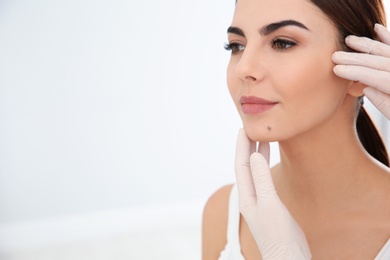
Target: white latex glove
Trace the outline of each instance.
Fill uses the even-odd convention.
[[[269,156],[269,143],[260,144],[259,150],[262,154],[256,152],[256,143],[250,140],[242,128],[238,135],[235,168],[239,198],[239,205],[240,211],[247,223],[255,239],[264,260],[295,260],[311,259],[311,253],[305,236],[302,230],[281,201],[276,193],[268,164]]]
[[[379,42],[365,37],[348,36],[346,39],[346,44],[351,48],[361,53],[342,52],[340,51],[334,53],[332,59],[337,64],[334,68],[335,74],[343,78],[360,82],[368,86],[362,91],[368,99],[390,120],[390,32],[382,25],[376,24],[375,29]]]

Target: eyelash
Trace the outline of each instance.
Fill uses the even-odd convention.
[[[297,43],[293,41],[279,38],[275,38],[272,42],[271,44],[273,49],[275,49],[279,51],[286,51],[286,50],[291,48],[297,45]]]
[[[236,43],[232,42],[234,43],[226,43],[224,47],[226,51],[231,51],[232,54],[234,54],[245,49],[245,46],[244,46],[240,44]]]
[[[272,40],[271,44],[272,48],[278,51],[285,51],[297,45],[297,43],[293,41],[288,40],[279,38],[276,38]],[[235,54],[239,52],[239,51],[243,51],[245,48],[246,47],[241,44],[237,43],[232,42],[234,43],[225,44],[224,48],[228,51],[231,51],[232,54]]]

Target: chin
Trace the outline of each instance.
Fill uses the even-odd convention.
[[[278,139],[276,135],[272,132],[272,128],[270,129],[267,127],[257,127],[244,125],[244,128],[247,135],[249,139],[255,142],[273,142],[278,141]]]

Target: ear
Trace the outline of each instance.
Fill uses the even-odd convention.
[[[363,95],[363,89],[367,87],[366,85],[358,81],[351,81],[348,87],[347,92],[349,94],[355,97],[359,97]]]

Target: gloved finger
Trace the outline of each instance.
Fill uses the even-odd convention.
[[[349,80],[358,81],[368,86],[373,87],[387,94],[390,94],[390,72],[377,70],[369,68],[363,66],[347,65],[336,65],[333,70],[336,75]]]
[[[359,53],[345,52],[341,51],[337,51],[332,55],[332,59],[336,64],[341,65],[354,65],[363,66],[378,70],[386,71],[390,72],[390,58],[374,55]]]
[[[375,30],[380,41],[386,44],[390,45],[390,31],[384,26],[380,24],[375,24],[374,30]]]
[[[237,140],[236,149],[235,170],[237,186],[238,191],[239,195],[239,200],[240,212],[244,213],[249,210],[257,204],[256,192],[255,190],[251,172],[249,159],[251,154],[256,151],[256,143],[250,140],[245,133],[244,129],[240,129]]]
[[[257,199],[258,203],[263,203],[271,200],[277,198],[276,191],[273,182],[269,166],[264,156],[259,153],[253,153],[250,158],[250,163],[252,174],[254,184],[256,189]]]
[[[386,118],[390,120],[390,95],[382,92],[376,89],[371,87],[366,87],[363,91],[366,97],[370,100],[372,104],[376,107],[383,113]]]
[[[390,45],[365,37],[359,37],[352,35],[351,35],[347,37],[345,41],[348,46],[353,49],[360,52],[365,53],[382,56],[386,57],[390,57]]]
[[[258,149],[258,152],[263,155],[263,156],[267,162],[269,166],[270,156],[270,146],[268,142],[260,142]]]

